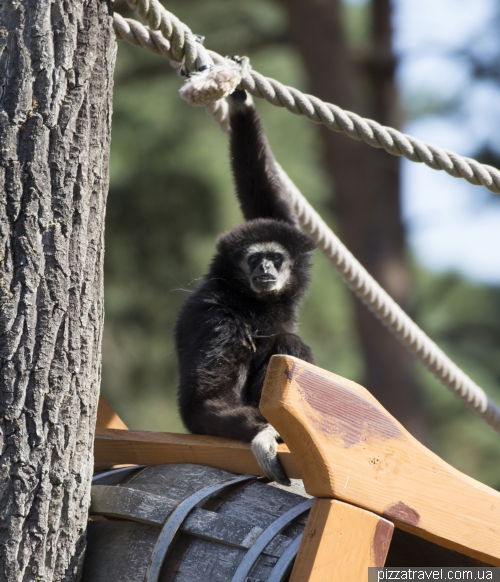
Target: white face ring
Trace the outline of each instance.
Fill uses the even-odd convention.
[[[240,263],[240,267],[245,274],[250,287],[256,294],[260,295],[268,293],[278,293],[285,288],[290,279],[291,273],[292,261],[289,252],[283,246],[278,243],[273,241],[256,243],[247,248],[244,258]],[[248,263],[248,258],[257,253],[279,253],[283,258],[283,262],[277,271],[277,275],[276,280],[262,288],[261,286],[257,286],[252,279],[252,271]]]

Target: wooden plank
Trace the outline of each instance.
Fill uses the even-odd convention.
[[[100,393],[98,405],[96,425],[97,428],[105,428],[127,430],[127,426],[113,409],[104,396]]]
[[[202,435],[182,434],[141,431],[128,431],[97,428],[94,446],[95,465],[99,467],[123,464],[139,464],[152,465],[178,463],[194,463],[221,469],[235,473],[245,473],[263,476],[263,472],[257,463],[249,444],[222,438]],[[280,461],[290,478],[301,478],[300,472],[286,445],[280,444],[278,448]]]
[[[105,485],[93,485],[91,489],[91,504],[89,510],[90,516],[99,515],[114,518],[128,518],[138,522],[153,525],[162,525],[178,504],[175,500],[127,487],[121,487]]]
[[[141,523],[161,526],[178,505],[177,501],[165,497],[126,487],[93,485],[91,493],[91,504],[89,512],[91,516],[101,516],[115,518],[126,518]],[[251,547],[263,529],[231,515],[220,515],[215,512],[196,507],[189,515],[181,526],[180,531],[194,536],[219,542],[245,549]],[[277,557],[281,556],[281,552],[271,554]]]
[[[260,405],[261,412],[275,427],[288,445],[302,473],[306,492],[317,497],[336,498],[385,516],[402,529],[493,565],[500,565],[500,493],[459,472],[419,443],[361,386],[292,357],[272,356]]]
[[[331,499],[316,499],[311,510],[291,575],[290,582],[330,582],[334,579],[338,582],[367,582],[367,568],[373,566],[383,567],[394,528],[392,523],[366,510]]]
[[[158,527],[139,523],[119,521],[92,521],[88,523],[85,557],[81,582],[144,582],[144,575],[151,552],[158,536]]]

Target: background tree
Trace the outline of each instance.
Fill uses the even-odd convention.
[[[92,469],[92,447],[100,378],[103,313],[103,252],[104,214],[108,180],[112,78],[115,56],[115,46],[110,6],[104,2],[72,0],[48,2],[29,1],[0,3],[0,433],[1,437],[0,554],[0,579],[10,582],[25,580],[76,580],[83,555]]]
[[[392,47],[391,5],[389,0],[372,0],[368,5],[368,25],[363,44],[357,48],[357,54],[353,54],[344,24],[341,0],[313,1],[281,0],[289,19],[298,48],[304,61],[311,92],[326,101],[396,128],[399,122],[399,107],[394,77],[396,61]],[[320,132],[324,150],[323,163],[335,190],[330,205],[338,219],[342,240],[373,276],[407,312],[411,310],[412,285],[406,250],[400,203],[400,160],[381,150],[375,149],[321,127]],[[363,383],[385,407],[418,438],[428,440],[421,390],[415,378],[413,358],[360,301],[355,302],[355,319],[365,366]]]

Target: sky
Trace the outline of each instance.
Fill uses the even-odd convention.
[[[498,31],[500,6],[496,0],[394,0],[394,47],[399,57],[398,79],[407,120],[402,130],[420,139],[470,157],[486,143],[500,154],[500,86],[490,81],[473,79],[470,60],[463,53],[468,50],[482,61],[495,63],[500,78],[500,38]],[[500,285],[500,197],[491,194],[481,187],[470,185],[465,181],[405,160],[402,164],[403,194],[403,213],[411,246],[421,264],[435,271],[456,271],[475,281]]]

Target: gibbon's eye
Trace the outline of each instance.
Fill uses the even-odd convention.
[[[284,256],[279,253],[272,253],[269,258],[273,262],[274,266],[278,269],[280,268],[283,262],[283,257]]]
[[[256,253],[251,255],[247,258],[247,262],[250,267],[252,270],[258,265],[262,258],[260,254]]]

